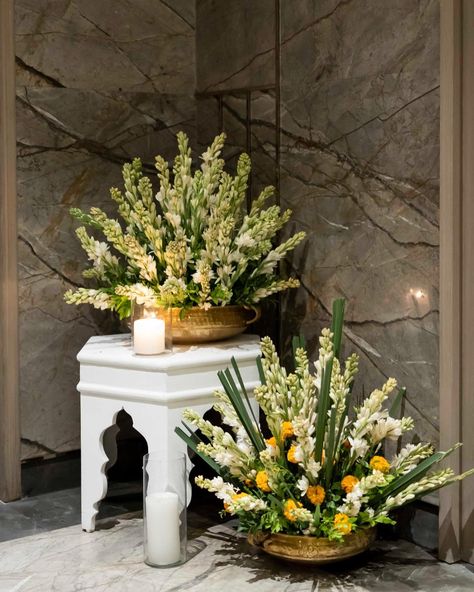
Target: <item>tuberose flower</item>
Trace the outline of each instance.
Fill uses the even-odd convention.
[[[325,498],[326,493],[324,489],[321,485],[316,485],[314,486],[309,486],[307,490],[306,495],[312,504],[316,506],[322,504]]]
[[[350,533],[352,529],[352,525],[348,515],[344,513],[337,513],[334,517],[334,526],[335,530],[339,531],[341,534],[346,535]]]
[[[373,470],[377,470],[381,472],[382,473],[387,473],[390,469],[390,463],[382,456],[374,456],[370,461],[369,465]]]
[[[359,483],[359,479],[356,477],[352,475],[347,475],[342,479],[341,484],[341,486],[343,490],[344,490],[346,494],[352,492],[353,488]]]
[[[268,476],[266,472],[267,471],[262,470],[258,471],[255,479],[257,487],[262,491],[267,493],[271,491],[271,489],[268,482]]]

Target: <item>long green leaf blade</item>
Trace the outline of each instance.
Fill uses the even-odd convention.
[[[256,358],[257,369],[258,367],[259,378],[262,385],[266,385],[266,379],[262,363],[261,355]]]
[[[243,381],[243,379],[239,368],[234,356],[232,356],[231,361],[232,365],[240,386],[242,392],[245,397],[247,404],[253,419],[256,425],[259,423],[256,418],[248,396],[247,390]]]
[[[406,388],[403,387],[399,389],[399,390],[391,405],[389,410],[389,414],[391,417],[395,417],[398,413],[401,407],[402,401],[406,394]]]
[[[345,299],[341,298],[337,299],[333,302],[333,310],[332,325],[331,330],[333,334],[333,340],[334,356],[339,358],[342,339],[344,317],[345,303]]]
[[[197,445],[195,441],[189,436],[178,426],[175,429],[175,433],[186,443],[188,447],[207,463],[218,475],[221,475],[221,470],[219,465],[212,459],[207,455],[201,452],[197,449]]]
[[[323,373],[321,389],[318,403],[316,429],[315,458],[317,462],[321,462],[326,425],[329,402],[330,383],[331,379],[333,364],[333,357],[327,363]]]
[[[247,412],[246,411],[239,394],[232,387],[232,385],[229,381],[229,373],[225,373],[222,371],[218,371],[218,376],[230,401],[234,408],[240,421],[253,445],[255,449],[259,452],[265,447],[259,440]]]

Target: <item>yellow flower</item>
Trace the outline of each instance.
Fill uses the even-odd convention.
[[[266,472],[267,471],[262,470],[258,472],[257,471],[256,479],[255,477],[256,484],[259,489],[264,492],[269,492],[272,490],[271,489],[268,483],[268,476]]]
[[[390,469],[390,464],[384,457],[380,456],[374,456],[370,461],[370,466],[373,470],[377,470],[383,473],[387,473]]]
[[[284,421],[281,428],[281,440],[286,440],[284,439],[291,438],[294,434],[294,432],[292,424],[290,421]]]
[[[277,446],[276,440],[274,436],[270,437],[272,438],[266,439],[266,444],[270,446],[275,447]]]
[[[243,498],[248,497],[248,494],[244,492],[240,492],[233,495],[231,499],[233,500],[231,501],[236,501]]]
[[[352,475],[347,475],[342,479],[341,484],[341,486],[343,490],[344,490],[346,494],[352,492],[353,488],[356,486],[359,481],[360,480],[356,477]]]
[[[325,498],[325,492],[324,488],[320,485],[316,485],[314,486],[309,486],[307,490],[306,495],[312,504],[316,506],[322,504]]]
[[[293,523],[296,519],[293,514],[293,510],[298,509],[296,508],[302,507],[302,504],[291,499],[289,499],[285,501],[283,508],[283,513],[285,517],[286,518]]]
[[[243,483],[249,487],[251,487],[253,485],[253,481],[250,479],[245,479]]]
[[[288,451],[287,456],[288,461],[295,464],[298,463],[298,462],[295,457],[296,449],[297,448],[295,444],[294,445],[293,443]]]
[[[334,528],[338,531],[343,535],[346,535],[350,533],[352,529],[352,525],[348,515],[344,513],[337,513],[334,518]]]

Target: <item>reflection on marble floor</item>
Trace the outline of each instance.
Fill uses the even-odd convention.
[[[230,523],[212,526],[206,530],[205,523],[193,523],[190,546],[195,555],[182,567],[159,570],[148,567],[142,562],[142,521],[138,518],[113,520],[105,524],[102,529],[90,534],[82,532],[77,525],[0,544],[0,592],[42,592],[51,591],[66,592],[90,590],[97,592],[145,592],[212,591],[241,592],[245,590],[299,592],[313,591],[392,592],[414,591],[449,592],[474,591],[474,574],[461,565],[449,565],[438,562],[429,554],[412,544],[404,541],[381,541],[369,552],[357,560],[325,569],[305,568],[279,563],[248,546],[243,536],[236,533]]]
[[[15,539],[69,526],[80,524],[81,520],[80,493],[80,488],[73,488],[29,497],[6,504],[0,502],[0,542]],[[142,505],[141,490],[132,483],[112,483],[109,488],[108,497],[100,503],[99,519],[120,515],[141,509]]]

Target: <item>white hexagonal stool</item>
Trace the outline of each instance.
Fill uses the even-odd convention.
[[[156,356],[137,356],[132,352],[130,335],[114,335],[100,337],[92,337],[78,354],[80,365],[80,381],[77,387],[81,398],[81,484],[82,528],[88,532],[93,532],[99,503],[107,491],[106,467],[116,460],[116,430],[109,430],[108,442],[104,442],[104,433],[110,426],[114,426],[117,414],[124,409],[132,418],[134,427],[141,433],[147,442],[149,451],[164,451],[163,455],[171,458],[181,452],[186,454],[186,445],[173,431],[181,423],[183,410],[189,406],[202,414],[214,404],[213,392],[221,386],[216,372],[229,366],[232,356],[238,362],[246,389],[251,392],[259,382],[255,360],[260,354],[259,337],[250,335],[244,335],[219,343],[194,346],[174,347],[173,352]],[[188,483],[188,501],[191,496],[191,489]]]

